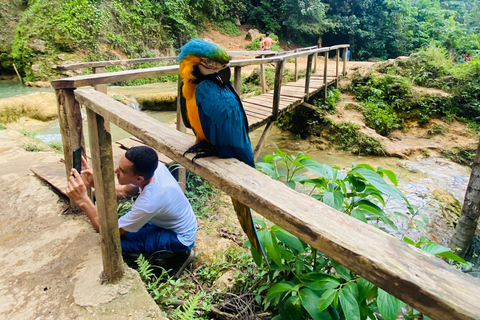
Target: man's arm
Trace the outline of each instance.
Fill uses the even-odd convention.
[[[75,202],[86,214],[95,230],[99,233],[99,225],[98,210],[94,204],[88,196],[83,176],[82,176],[74,169],[71,170],[72,176],[69,177],[68,183],[66,188],[66,192],[67,196]],[[129,232],[119,227],[120,236]]]
[[[69,177],[67,186],[66,191],[67,196],[71,199],[84,211],[91,222],[93,226],[98,233],[99,227],[98,213],[97,209],[91,200],[88,196],[86,187],[82,178],[80,174],[74,169],[71,170],[72,176]]]

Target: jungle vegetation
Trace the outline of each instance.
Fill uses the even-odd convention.
[[[49,74],[51,66],[65,60],[86,61],[117,59],[120,54],[129,58],[148,57],[174,53],[186,42],[208,26],[232,35],[238,34],[238,23],[247,24],[263,32],[270,31],[279,37],[281,43],[307,46],[316,45],[319,37],[323,37],[323,47],[346,42],[351,44],[351,58],[357,60],[394,58],[401,55],[407,55],[432,42],[451,51],[452,56],[457,58],[466,52],[473,56],[478,55],[480,47],[480,0],[457,1],[435,0],[366,0],[356,1],[308,0],[304,1],[290,0],[259,1],[255,0],[130,0],[126,1],[114,0],[10,0],[1,5],[6,9],[0,15],[0,37],[3,41],[0,47],[0,73],[13,72],[11,63],[15,63],[26,80],[33,80]]]

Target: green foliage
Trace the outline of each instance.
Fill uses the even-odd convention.
[[[255,92],[261,93],[261,71],[260,67],[254,69],[254,71],[247,77],[242,79],[242,93]],[[270,89],[274,89],[275,77],[275,72],[276,72],[275,68],[266,65],[265,70],[265,76],[266,86]],[[288,68],[284,68],[283,73],[283,78],[282,83],[284,84],[293,81],[294,77],[294,71]]]
[[[333,115],[336,111],[336,105],[341,99],[340,94],[341,96],[341,91],[335,88],[329,87],[327,92],[327,96],[326,99],[315,99],[313,103],[316,106],[321,110],[327,112]]]
[[[31,132],[27,130],[23,129],[19,129],[18,132],[19,132],[25,137],[33,138],[39,133],[33,132]]]
[[[117,210],[118,218],[122,217],[124,215],[130,211],[134,203],[134,199],[120,199],[117,203]]]
[[[465,165],[471,167],[473,164],[474,159],[476,155],[477,148],[475,147],[467,147],[463,148],[461,147],[454,150],[447,150],[441,149],[439,150],[443,156],[463,165]]]
[[[200,300],[207,295],[203,292],[199,292],[189,298],[186,302],[182,309],[179,308],[175,310],[172,316],[173,320],[189,320],[200,319],[195,317],[196,311],[200,303]]]
[[[25,151],[32,152],[39,152],[44,150],[46,148],[33,142],[27,142],[27,143],[22,146],[22,147]]]
[[[219,31],[222,33],[233,37],[242,35],[241,31],[236,24],[230,21],[220,21],[222,22],[214,23],[214,29]]]
[[[263,221],[255,221],[262,227],[257,231],[270,263],[270,268],[262,268],[259,273],[264,275],[264,279],[257,293],[257,299],[264,304],[265,308],[272,307],[280,314],[274,319],[388,319],[395,320],[405,304],[397,299],[318,251],[276,225],[270,227]],[[293,188],[300,184],[311,187],[310,195],[335,209],[350,215],[366,223],[371,223],[384,230],[405,234],[406,230],[400,230],[395,223],[398,219],[407,219],[406,226],[416,225],[421,226],[428,222],[428,218],[409,203],[407,199],[397,187],[397,176],[391,171],[379,168],[375,169],[365,164],[353,165],[352,169],[342,174],[338,169],[320,164],[302,153],[295,156],[287,154],[277,149],[276,153],[264,157],[264,161],[256,164],[259,170]],[[452,253],[450,249],[422,237],[417,243],[403,236],[404,241],[425,251],[461,264],[466,262]],[[388,198],[394,198],[402,202],[409,217],[399,212],[389,212],[385,206]],[[305,170],[319,177],[311,179],[298,175]],[[422,315],[410,310],[410,319],[419,319]],[[259,295],[266,291],[266,296]]]
[[[212,207],[214,202],[218,199],[218,195],[215,187],[207,181],[196,175],[188,171],[187,173],[186,188],[185,194],[198,218],[199,217],[208,217],[212,212]]]
[[[48,143],[48,146],[55,150],[55,151],[59,153],[63,153],[63,145],[62,141],[52,141]]]
[[[358,125],[350,122],[344,123],[329,122],[330,126],[328,130],[329,136],[329,141],[338,148],[345,151],[349,151],[355,154],[372,155],[385,155],[385,153],[381,141],[375,138],[360,133]]]
[[[6,127],[5,124],[0,122],[0,130],[4,130],[8,128]]]
[[[366,125],[374,129],[378,133],[384,136],[388,136],[393,130],[401,128],[401,123],[396,114],[393,110],[393,108],[383,103],[378,104],[374,102],[370,101],[362,102],[362,112],[364,116],[364,120]]]

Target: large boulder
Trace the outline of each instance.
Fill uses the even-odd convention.
[[[248,40],[252,41],[258,37],[260,36],[260,34],[258,30],[254,29],[249,29],[247,33],[245,39]]]

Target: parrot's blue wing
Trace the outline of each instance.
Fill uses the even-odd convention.
[[[245,112],[241,103],[237,96],[228,85],[221,85],[209,80],[203,80],[197,87],[195,93],[202,128],[206,137],[213,145],[221,157],[227,158],[232,157],[237,159],[247,164],[252,167],[255,167],[253,154],[250,140],[248,136],[248,124]]]

